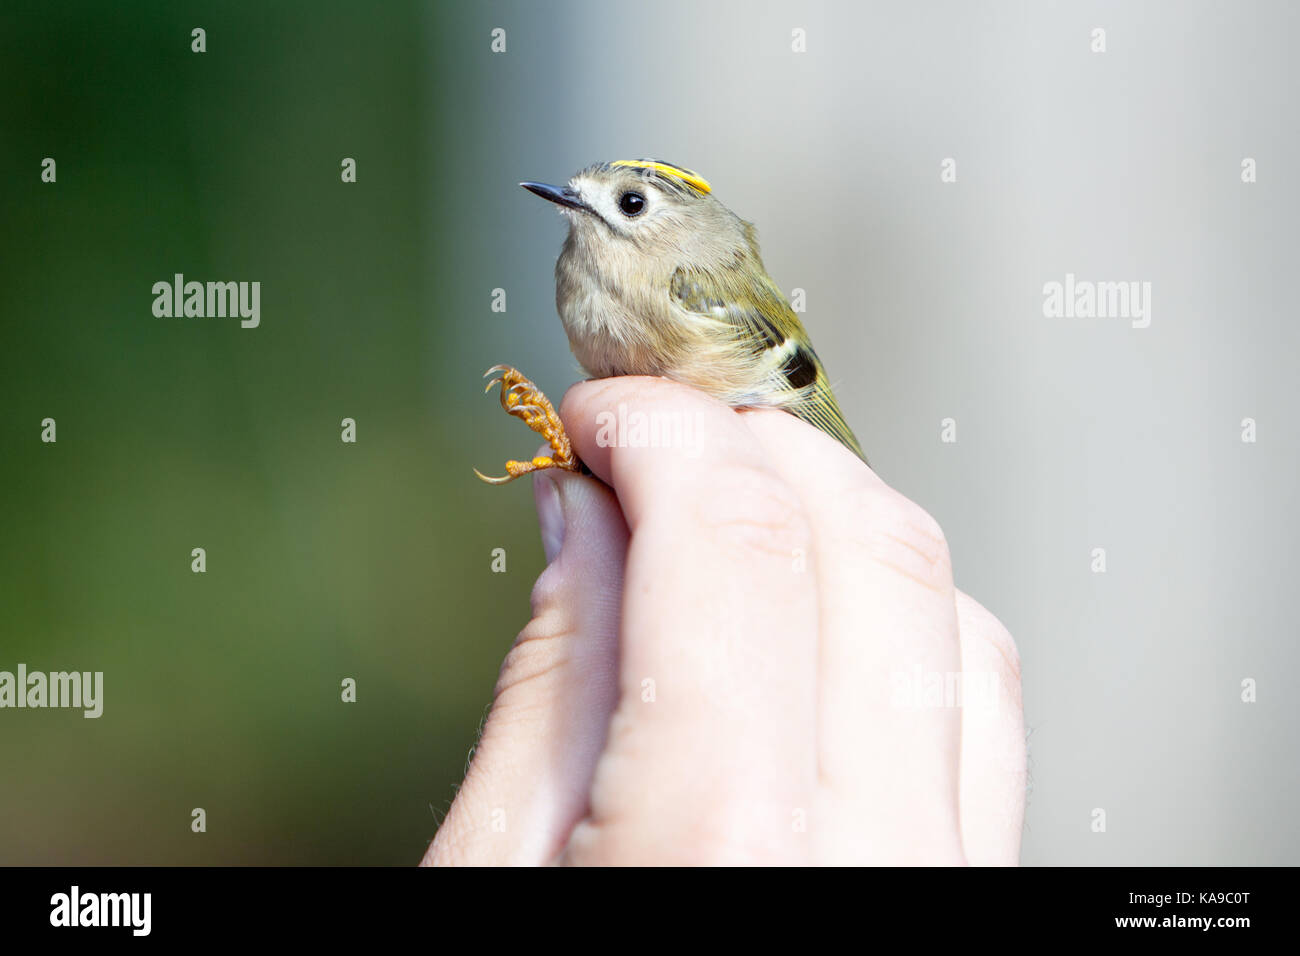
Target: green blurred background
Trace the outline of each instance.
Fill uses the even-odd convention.
[[[104,671],[105,715],[88,721],[77,711],[8,710],[0,714],[0,863],[412,863],[420,857],[459,781],[504,651],[526,615],[529,586],[543,563],[528,488],[486,489],[469,471],[536,448],[535,438],[496,411],[492,440],[479,444],[467,420],[490,421],[478,377],[491,360],[465,353],[452,325],[489,321],[488,291],[459,286],[452,258],[466,255],[454,233],[431,227],[455,178],[440,156],[467,133],[436,98],[468,49],[435,39],[455,14],[431,29],[429,4],[5,4],[0,15],[3,351],[3,538],[0,542],[0,669]],[[192,280],[260,280],[262,325],[242,330],[235,319],[155,319],[150,286],[181,271]],[[56,418],[58,444],[41,444],[31,426]],[[191,808],[207,809],[208,833],[190,833]],[[490,573],[491,548],[507,549],[507,573]],[[342,678],[357,679],[358,702],[340,703]],[[57,160],[57,184],[39,181],[43,157]],[[357,183],[340,182],[342,158],[357,159]],[[340,441],[342,418],[357,420],[357,444]],[[193,547],[207,549],[207,573],[191,573]],[[192,28],[206,29],[207,53],[191,53]]]
[[[1021,646],[1033,782],[1023,849],[1026,863],[1211,864],[1295,863],[1300,856],[1296,717],[1285,679],[1300,666],[1294,611],[1300,446],[1294,368],[1300,337],[1290,279],[1297,257],[1296,6],[1259,0],[1228,17],[1212,0],[1089,3],[695,0],[460,3],[3,3],[0,12],[0,669],[104,671],[104,717],[88,721],[75,711],[0,710],[0,863],[414,863],[452,798],[542,559],[528,484],[489,489],[472,477],[538,445],[482,391],[481,371],[498,361],[519,365],[555,399],[580,375],[554,313],[552,268],[564,231],[559,215],[514,185],[523,178],[556,182],[593,161],[654,155],[700,170],[726,204],[759,227],[767,269],[784,290],[806,290],[807,324],[848,418],[883,477],[938,518],[952,547],[957,583],[1005,621]],[[1152,324],[1043,318],[1042,286],[1065,276],[1153,283]],[[152,286],[179,271],[191,279],[261,281],[261,327],[242,330],[234,319],[154,318]],[[1258,159],[1259,182],[1241,183],[1242,157]],[[208,833],[190,833],[191,808],[206,808]],[[1240,702],[1242,679],[1261,681],[1257,703]],[[339,702],[342,678],[357,679],[358,703]],[[58,444],[40,443],[43,418],[57,419]],[[57,159],[58,183],[40,182],[42,158]],[[358,443],[340,442],[342,418],[357,420]],[[357,159],[358,182],[340,182],[342,158]],[[207,573],[190,572],[192,548],[207,549]],[[1108,573],[1091,571],[1093,548],[1108,549]],[[1258,443],[1240,441],[1246,416],[1259,421]],[[1108,811],[1108,833],[1091,832],[1093,808]],[[1104,56],[1088,46],[1097,26],[1109,33]],[[193,28],[206,29],[207,53],[191,53]],[[493,548],[507,550],[507,573],[491,572]],[[945,418],[957,420],[958,442],[940,441]],[[958,162],[955,184],[939,178],[946,157]],[[490,49],[495,27],[507,30],[506,53]]]

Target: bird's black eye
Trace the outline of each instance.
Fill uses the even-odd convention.
[[[646,201],[644,196],[640,193],[633,191],[623,192],[618,201],[618,204],[621,211],[628,217],[635,217],[644,211]]]

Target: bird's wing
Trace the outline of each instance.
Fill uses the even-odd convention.
[[[730,340],[740,359],[756,371],[757,384],[754,405],[776,405],[830,434],[866,462],[866,456],[839,409],[824,368],[806,332],[784,295],[762,269],[742,268],[739,262],[735,268],[705,270],[693,267],[678,268],[672,277],[671,294],[679,306],[688,312],[717,320],[731,331]]]

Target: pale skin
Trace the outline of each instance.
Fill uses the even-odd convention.
[[[991,613],[954,587],[948,547],[936,522],[831,437],[779,410],[737,412],[696,391],[661,379],[621,377],[578,384],[565,397],[560,413],[578,455],[605,484],[581,475],[550,470],[533,477],[549,564],[533,588],[532,617],[505,658],[489,716],[466,777],[423,861],[427,864],[1016,864],[1025,805],[1026,766],[1018,655],[1012,637]],[[688,448],[601,447],[597,423],[622,403],[637,412],[693,416],[697,432]],[[920,675],[963,675],[986,692],[977,704],[899,695]]]

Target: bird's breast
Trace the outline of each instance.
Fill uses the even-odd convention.
[[[651,292],[643,289],[640,293],[581,268],[566,267],[563,258],[557,269],[557,309],[575,356],[588,374],[598,377],[628,374],[643,375],[663,375],[665,353],[673,350],[673,335],[661,313],[669,306],[666,294],[659,303]]]

